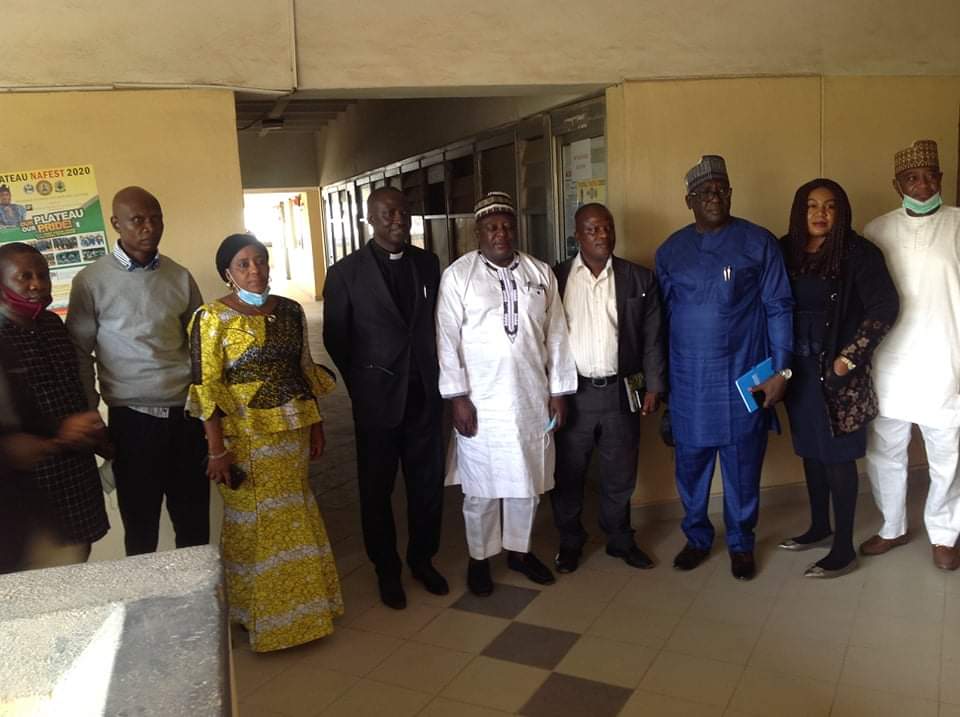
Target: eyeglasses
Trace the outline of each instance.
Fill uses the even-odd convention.
[[[725,199],[731,195],[732,191],[732,187],[726,187],[713,190],[709,189],[702,190],[698,192],[689,192],[688,196],[703,203],[710,201],[715,198],[720,200]]]

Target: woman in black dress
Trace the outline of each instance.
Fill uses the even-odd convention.
[[[795,452],[802,458],[810,501],[811,523],[807,532],[781,542],[780,548],[797,551],[832,544],[829,554],[806,568],[805,577],[835,578],[856,569],[857,561],[852,539],[858,476],[856,461],[866,454],[866,424],[877,416],[877,401],[870,374],[870,362],[873,351],[891,327],[899,312],[899,298],[879,248],[852,230],[850,202],[842,186],[828,179],[815,179],[797,189],[791,212],[789,234],[780,241],[795,298],[793,375],[785,398]],[[829,505],[832,498],[835,530],[830,528]]]
[[[36,560],[25,558],[20,568],[32,568],[86,561],[92,544],[106,534],[109,527],[94,451],[106,452],[107,432],[98,414],[88,410],[79,377],[76,353],[60,317],[45,309],[51,302],[51,283],[46,261],[36,248],[17,242],[0,245],[0,361],[13,402],[18,405],[19,435],[11,446],[7,440],[0,445],[6,468],[24,466],[15,475],[39,505],[55,548]],[[9,453],[13,448],[27,456],[18,461]]]

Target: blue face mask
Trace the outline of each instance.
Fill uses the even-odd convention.
[[[235,288],[237,296],[242,302],[257,307],[263,306],[269,297],[269,289],[261,294],[251,292],[237,287]]]
[[[905,194],[902,196],[902,204],[903,208],[917,215],[927,215],[939,209],[942,204],[942,199],[939,192],[932,196],[927,200],[922,202],[912,198]]]
[[[270,294],[269,287],[262,293],[256,293],[248,291],[239,287],[232,279],[228,271],[226,272],[232,283],[237,296],[244,303],[257,307],[263,306],[267,300]]]

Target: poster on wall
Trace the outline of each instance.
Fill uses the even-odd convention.
[[[582,206],[589,203],[597,203],[606,204],[606,179],[590,179],[577,182],[577,206]]]
[[[107,253],[108,245],[94,171],[91,165],[71,165],[50,168],[7,171],[0,172],[0,243],[19,241],[33,246],[43,254],[50,268],[53,302],[50,309],[62,315],[66,312],[72,278],[85,266]]]

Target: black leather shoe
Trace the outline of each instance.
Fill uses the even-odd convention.
[[[577,570],[579,564],[579,560],[581,556],[581,550],[561,547],[554,561],[558,573],[564,574],[571,573]]]
[[[693,570],[706,560],[709,555],[710,550],[700,549],[688,544],[687,544],[675,557],[673,563],[673,567],[678,570],[687,571]]]
[[[640,569],[650,569],[654,567],[653,560],[636,545],[632,545],[626,549],[614,549],[608,546],[606,550],[607,554],[613,557],[620,558],[629,566]]]
[[[750,580],[755,576],[756,570],[753,552],[730,552],[731,564],[731,572],[734,577],[739,580]]]
[[[423,584],[426,590],[431,593],[437,595],[445,595],[449,593],[449,587],[445,578],[436,570],[432,564],[428,561],[415,567],[411,566],[411,573],[414,578]]]
[[[555,578],[551,571],[532,552],[522,553],[510,551],[508,558],[508,567],[523,574],[532,581],[538,584],[546,585],[555,583]]]
[[[407,605],[406,596],[399,577],[395,578],[378,578],[378,582],[380,597],[382,602],[389,607],[398,610],[404,609]]]
[[[492,594],[494,586],[491,578],[489,560],[477,560],[470,558],[468,566],[467,582],[470,592],[479,597],[485,597]]]

